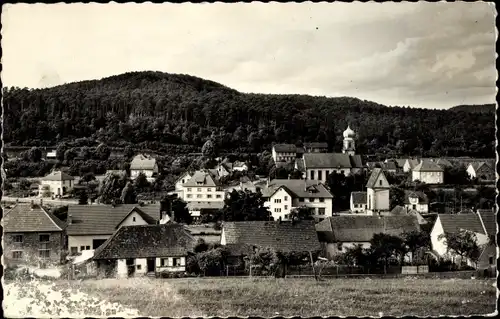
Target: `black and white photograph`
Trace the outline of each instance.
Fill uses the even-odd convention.
[[[3,3],[1,10],[1,80],[2,86],[1,177],[3,314],[7,318],[160,317],[383,317],[492,316],[497,314],[497,210],[496,69],[497,13],[494,2],[371,2],[351,2],[81,3]]]

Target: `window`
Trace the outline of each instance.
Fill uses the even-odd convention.
[[[86,250],[90,250],[90,246],[86,246]]]
[[[314,198],[309,198],[309,202],[313,203],[315,200]]]
[[[221,195],[219,194],[215,196],[217,197],[215,198],[221,198]]]
[[[324,198],[319,198],[319,202],[324,202]]]
[[[299,198],[299,202],[304,202],[304,198]]]
[[[203,196],[201,194],[197,194],[197,198],[201,198]]]
[[[207,192],[211,192],[211,188],[207,188]]]
[[[284,208],[286,211],[288,209],[288,205],[285,205]]]
[[[201,188],[197,188],[197,192],[201,192],[202,191]]]
[[[274,212],[279,213],[281,212],[281,208],[276,208],[275,207]]]
[[[23,251],[13,251],[12,254],[13,259],[22,259],[23,257]]]
[[[326,179],[329,175],[329,170],[326,170],[325,177]]]
[[[176,267],[181,266],[181,258],[173,258],[173,266]]]
[[[135,222],[136,221],[136,217],[133,217],[133,222]]]
[[[318,180],[322,180],[322,171],[320,170],[318,170]]]
[[[22,243],[23,241],[23,235],[13,235],[13,242],[16,243]]]
[[[163,267],[167,267],[168,265],[168,258],[162,258],[161,261],[161,266]]]
[[[85,246],[80,246],[80,251],[81,251],[85,250]]]
[[[187,198],[192,198],[192,194],[187,194]]]
[[[39,237],[39,241],[42,242],[49,242],[50,240],[50,235],[46,234],[40,234]]]
[[[489,258],[489,264],[492,265],[494,264],[494,259],[491,255]]]
[[[274,203],[281,203],[281,199],[276,199],[275,198]]]
[[[42,258],[50,258],[50,248],[49,250],[46,244],[42,244],[41,248],[39,250],[39,257]]]
[[[325,215],[325,208],[318,208],[318,215]]]
[[[70,251],[71,255],[74,255],[78,253],[78,247],[74,246],[70,248]]]
[[[141,270],[141,265],[139,264],[137,265],[136,266],[137,270]]]
[[[382,180],[379,180],[379,184],[381,187],[382,183]]]
[[[287,201],[288,200],[288,196],[284,196],[284,200]]]
[[[207,194],[207,198],[212,198],[212,195],[211,194]]]
[[[310,172],[310,179],[312,180],[316,179],[314,178],[315,176],[315,172],[316,171],[312,170]]]
[[[413,204],[412,207],[413,210],[416,210],[416,204]]]
[[[191,188],[187,188],[187,192],[191,192],[193,190]]]

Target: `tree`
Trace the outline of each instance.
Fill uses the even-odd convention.
[[[145,174],[141,172],[136,178],[134,181],[134,185],[136,189],[140,192],[144,192],[145,191],[151,187],[151,185],[147,179],[146,175]]]
[[[398,256],[400,257],[400,260],[402,260],[405,254],[406,249],[403,240],[399,237],[381,233],[379,234],[375,234],[370,241],[370,248],[373,254],[383,263],[384,273],[387,273],[387,266],[390,258]]]
[[[209,245],[206,243],[204,239],[200,238],[199,238],[195,247],[194,248],[194,252],[197,253],[203,252],[208,250],[209,249]]]
[[[85,182],[88,186],[89,182],[96,180],[94,179],[96,179],[94,174],[91,172],[87,172],[89,173],[85,173],[82,177],[81,180]]]
[[[32,162],[40,162],[42,158],[42,151],[37,147],[32,147],[27,153],[28,160]]]
[[[171,206],[172,212],[174,215],[175,222],[183,223],[187,224],[191,224],[193,219],[187,207],[187,203],[182,200],[178,198],[176,198],[172,200]]]
[[[108,160],[109,157],[111,152],[109,148],[106,144],[101,143],[101,144],[97,146],[95,153],[96,158],[100,160]]]
[[[472,231],[462,230],[458,232],[449,233],[445,233],[438,236],[438,240],[443,240],[446,246],[448,251],[453,255],[458,255],[460,258],[460,267],[464,262],[465,258],[468,258],[473,261],[477,260],[479,248],[476,235]]]
[[[108,174],[101,183],[99,191],[99,201],[105,204],[110,204],[115,200],[120,199],[121,195],[123,189],[127,183],[127,179],[125,176],[121,176],[117,174]]]
[[[81,205],[87,205],[88,203],[88,196],[86,192],[87,191],[80,191],[79,194],[78,204]]]
[[[424,232],[420,231],[413,231],[409,232],[403,233],[402,237],[406,246],[411,254],[412,258],[412,263],[414,263],[414,259],[417,251],[423,248],[430,249],[431,245],[430,238],[428,234]]]
[[[21,179],[19,182],[19,188],[22,190],[29,190],[31,186],[31,182],[29,180],[25,179]]]
[[[64,160],[68,162],[72,161],[76,156],[77,158],[77,153],[75,149],[74,148],[70,148],[66,150],[64,154]]]
[[[133,151],[132,147],[128,146],[124,148],[124,154],[123,154],[125,159],[129,160],[130,159],[134,156],[134,149]]]
[[[396,186],[391,186],[390,193],[390,209],[392,210],[394,207],[399,206],[404,206],[405,204],[405,192],[403,189]]]
[[[137,197],[135,189],[131,182],[127,182],[121,193],[121,197],[120,198],[122,203],[125,204],[133,204],[137,203]]]
[[[296,220],[314,220],[314,209],[310,207],[302,206],[292,210],[290,214],[291,219]]]
[[[459,165],[461,166],[456,166],[446,167],[445,166],[443,180],[444,178],[444,183],[448,184],[461,185],[466,185],[471,183],[470,176],[468,175],[466,167],[463,165]]]
[[[214,143],[211,139],[208,139],[204,144],[202,148],[202,155],[208,158],[214,158],[216,155],[216,149]]]
[[[264,201],[260,192],[255,193],[248,191],[239,191],[233,190],[225,200],[225,204],[222,210],[222,216],[224,221],[265,221],[271,219],[271,214],[267,207],[264,207]]]

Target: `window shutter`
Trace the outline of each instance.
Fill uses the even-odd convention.
[[[173,258],[170,258],[169,256],[168,261],[168,266],[173,266]]]

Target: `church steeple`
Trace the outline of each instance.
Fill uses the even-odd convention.
[[[354,155],[355,153],[355,132],[351,129],[349,125],[348,125],[347,129],[343,132],[343,138],[344,136],[343,143],[342,152],[350,155]]]

